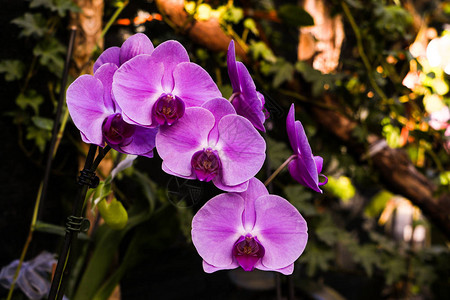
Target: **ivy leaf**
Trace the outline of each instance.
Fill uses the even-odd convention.
[[[354,251],[352,251],[353,253],[353,260],[356,262],[361,264],[365,271],[368,276],[371,277],[373,273],[373,270],[374,266],[381,267],[381,259],[379,253],[376,246],[374,245],[362,245],[364,246],[355,247]]]
[[[252,54],[254,60],[259,60],[257,59],[261,58],[267,61],[274,63],[276,62],[276,58],[271,49],[267,47],[265,43],[261,41],[257,42],[252,41],[250,45],[250,51]]]
[[[30,4],[30,8],[34,8],[42,6],[52,11],[53,12],[57,12],[60,17],[64,17],[68,11],[76,12],[80,12],[80,8],[71,0],[32,0]]]
[[[257,28],[256,24],[254,20],[250,18],[246,18],[243,23],[244,27],[251,31],[255,36],[258,36],[259,34],[259,32]]]
[[[334,258],[334,254],[332,250],[328,248],[326,249],[318,247],[315,243],[309,243],[308,244],[303,255],[301,256],[299,261],[306,264],[306,271],[309,278],[315,275],[317,271],[321,270],[323,271],[327,271],[330,265],[330,261]]]
[[[305,216],[313,216],[318,215],[318,211],[312,203],[312,194],[308,191],[303,186],[299,185],[291,185],[284,188],[284,193],[291,204],[298,209],[301,214]]]
[[[294,70],[294,66],[290,63],[286,61],[283,59],[278,59],[276,63],[276,64],[273,65],[272,69],[272,73],[276,74],[275,75],[272,83],[275,88],[277,88],[283,83],[287,81],[289,81],[293,78]]]
[[[311,15],[302,8],[296,5],[292,4],[287,4],[281,6],[278,10],[278,15],[283,22],[288,25],[293,27],[310,26],[314,25],[314,20]]]
[[[7,81],[12,81],[17,80],[22,78],[25,67],[23,62],[19,60],[4,60],[0,62],[0,73],[4,73],[5,79]]]
[[[222,18],[227,22],[237,24],[243,17],[244,16],[243,11],[242,9],[237,7],[232,6],[228,8],[222,16]]]
[[[313,96],[319,96],[324,90],[326,86],[328,90],[335,87],[335,82],[342,76],[331,74],[322,74],[320,71],[313,68],[306,63],[302,61],[298,61],[295,65],[295,70],[302,74],[303,78],[308,82],[312,83],[312,92]]]
[[[60,77],[63,69],[64,64],[64,60],[62,56],[66,51],[66,49],[60,42],[53,38],[52,39],[45,41],[39,43],[34,49],[33,54],[36,56],[40,57],[40,63],[48,68],[51,72]]]
[[[287,159],[292,155],[292,150],[291,150],[287,147],[285,143],[281,142],[278,141],[269,137],[266,138],[268,156],[270,163],[274,170],[280,166]]]
[[[39,112],[39,106],[43,103],[44,99],[42,95],[38,94],[35,90],[30,90],[25,94],[19,94],[19,95],[16,99],[16,104],[23,110],[25,110],[28,106],[32,108],[36,116]]]
[[[33,116],[32,119],[32,121],[36,127],[37,127],[44,130],[50,131],[52,130],[54,121],[51,119],[38,116]]]
[[[19,36],[29,36],[42,37],[47,30],[46,22],[43,16],[40,14],[25,13],[23,16],[12,20],[11,23],[15,24],[22,29],[22,30]]]
[[[47,141],[49,141],[51,137],[51,132],[48,131],[43,129],[38,128],[33,126],[29,126],[27,132],[26,139],[33,140],[34,140],[37,147],[39,148],[40,152],[44,152]]]

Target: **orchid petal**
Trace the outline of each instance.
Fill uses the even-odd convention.
[[[93,68],[93,72],[95,73],[99,67],[103,65],[103,64],[110,63],[114,64],[119,67],[120,65],[120,57],[119,59],[120,53],[120,47],[111,47],[103,51],[103,52],[98,58],[94,64]]]
[[[221,270],[225,270],[234,269],[238,267],[239,267],[239,265],[238,263],[234,261],[233,263],[228,266],[224,267],[216,267],[207,263],[208,262],[203,261],[202,266],[203,264],[203,268],[206,273],[212,273]]]
[[[231,254],[235,243],[242,234],[244,230],[242,226],[242,215],[244,208],[244,201],[242,197],[237,194],[231,193],[227,194],[221,194],[208,201],[197,213],[194,217],[192,223],[192,241],[200,256],[209,264],[217,268],[230,266],[234,260]]]
[[[288,113],[286,121],[286,128],[289,140],[292,148],[296,155],[297,153],[298,155],[298,147],[297,134],[295,128],[295,109],[294,104],[292,104]]]
[[[98,79],[102,82],[104,95],[103,97],[105,106],[108,110],[116,112],[120,112],[114,103],[112,99],[112,88],[113,76],[118,69],[117,65],[110,63],[106,63],[100,66],[93,76]]]
[[[301,184],[314,190],[317,192],[322,193],[322,190],[318,188],[319,183],[318,178],[317,170],[315,166],[309,168],[314,168],[317,175],[313,176],[308,168],[305,164],[304,160],[301,158],[296,158],[289,163],[288,168],[290,174],[295,180]]]
[[[221,176],[216,176],[213,180],[214,185],[218,188],[224,191],[231,192],[241,192],[245,191],[248,187],[249,181],[244,181],[246,182],[236,185],[232,186],[226,185],[223,183],[222,184],[222,180]]]
[[[185,48],[178,42],[174,40],[170,40],[165,42],[164,42],[157,46],[152,54],[152,56],[155,60],[163,63],[164,67],[164,75],[162,79],[162,85],[165,91],[170,92],[174,89],[174,84],[173,71],[177,65],[183,62],[189,62],[189,56]]]
[[[281,273],[284,275],[290,275],[293,273],[294,267],[294,263],[293,263],[286,267],[279,269],[271,269],[266,267],[260,262],[259,262],[255,265],[255,269],[256,268],[263,271],[273,271]]]
[[[284,199],[275,195],[264,195],[255,200],[256,221],[252,234],[256,236],[265,249],[265,253],[260,262],[266,267],[273,270],[284,268],[295,262],[302,253],[306,245],[308,236],[307,231],[307,225],[305,220],[294,206]]]
[[[215,119],[215,124],[209,135],[208,140],[210,145],[215,145],[217,142],[219,134],[218,131],[218,124],[221,119],[226,115],[232,114],[236,114],[235,110],[229,101],[223,98],[215,98],[204,103],[201,107],[202,107],[210,111],[214,115]]]
[[[116,72],[113,79],[113,93],[116,101],[126,116],[134,122],[148,127],[152,124],[152,110],[153,106],[160,96],[164,92],[161,85],[161,81],[163,74],[163,64],[155,61],[148,55],[140,55],[130,60],[121,66]]]
[[[221,93],[211,77],[203,68],[196,64],[188,62],[183,62],[176,66],[173,72],[174,85],[173,94],[181,98],[187,107],[200,106],[208,100],[221,97]]]
[[[103,86],[100,80],[90,75],[82,75],[71,84],[67,90],[66,99],[67,97],[67,104],[72,120],[76,126],[91,143],[101,146],[105,145],[104,144],[102,129],[102,125],[105,118],[114,113],[112,110],[109,110],[105,107],[103,99]]]
[[[132,58],[138,55],[143,54],[151,54],[155,48],[150,40],[146,35],[141,33],[137,33],[128,38],[122,45],[120,49],[120,54],[119,58],[120,60],[120,64],[123,64]]]
[[[241,88],[241,93],[234,99],[232,103],[235,108],[237,113],[247,118],[258,130],[265,132],[263,124],[265,120],[265,116],[263,110],[263,106],[258,96],[255,85],[251,76],[246,68],[243,63],[237,61],[236,65],[239,73],[239,81]]]
[[[145,156],[151,158],[153,157],[153,151],[152,151],[155,146],[155,141],[156,135],[158,131],[158,128],[145,128],[136,126],[135,131],[133,135],[133,139],[131,143],[125,146],[120,146],[120,152],[137,155]]]
[[[245,192],[239,194],[244,198],[245,202],[245,208],[243,216],[243,225],[246,231],[250,232],[254,228],[256,217],[255,208],[254,204],[256,199],[264,195],[269,195],[267,189],[262,182],[255,178],[250,178],[248,188]]]
[[[265,141],[248,120],[238,115],[227,115],[220,120],[218,127],[219,135],[219,139],[215,148],[219,151],[219,155],[222,165],[222,182],[226,185],[232,186],[240,184],[252,178],[261,168],[264,162],[266,146]]]
[[[227,67],[229,76],[233,90],[234,93],[237,93],[241,91],[239,81],[239,75],[237,69],[236,63],[235,48],[234,42],[232,39],[229,44],[227,55]]]
[[[156,138],[156,144],[157,150],[164,163],[171,171],[184,176],[191,176],[192,172],[191,160],[194,153],[204,148],[207,144],[207,138],[210,131],[214,125],[214,116],[208,110],[197,107],[186,109],[184,116],[171,126],[161,126]]]

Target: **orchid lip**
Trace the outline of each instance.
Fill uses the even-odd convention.
[[[212,148],[208,148],[198,151],[193,154],[191,161],[191,165],[194,172],[198,180],[203,181],[209,182],[217,176],[221,169],[221,162],[217,154],[217,151],[210,149]]]
[[[259,242],[256,236],[252,236],[250,233],[245,236],[241,236],[235,244],[234,244],[232,253],[235,258],[240,266],[246,271],[252,271],[255,267],[256,263],[263,257],[265,253],[265,249]]]
[[[120,145],[125,146],[132,142],[132,137],[135,132],[136,127],[123,121],[121,114],[117,113],[118,114],[111,115],[104,120],[102,128],[103,134],[107,142],[112,145]]]
[[[179,97],[169,94],[162,94],[158,99],[154,105],[152,110],[152,114],[153,118],[158,124],[162,125],[164,124],[171,125],[184,115],[185,108],[185,104]]]

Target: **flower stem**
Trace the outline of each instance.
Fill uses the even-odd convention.
[[[282,171],[293,159],[297,158],[297,155],[291,155],[286,161],[282,163],[269,178],[265,181],[264,185],[266,186]]]

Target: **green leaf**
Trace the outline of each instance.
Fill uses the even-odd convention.
[[[60,17],[64,17],[68,11],[77,12],[81,11],[80,10],[80,9],[75,3],[73,0],[32,0],[30,4],[30,8],[34,8],[42,6],[52,11],[53,12],[57,12]]]
[[[296,5],[292,4],[286,4],[281,6],[278,10],[278,15],[283,22],[288,25],[293,27],[310,26],[314,25],[314,20],[311,15],[302,8]]]
[[[222,14],[222,19],[227,22],[237,24],[243,17],[244,16],[243,11],[242,9],[237,7],[231,6]]]
[[[54,121],[51,119],[38,116],[33,116],[32,119],[33,122],[36,127],[49,131],[51,131],[52,130]]]
[[[285,160],[289,158],[293,153],[291,149],[287,147],[286,143],[278,141],[267,136],[266,138],[267,148],[267,154],[272,170],[275,170],[281,165],[285,162]]]
[[[244,27],[251,31],[255,36],[258,36],[259,34],[259,32],[257,28],[256,24],[254,20],[250,18],[246,18],[244,21]]]
[[[16,104],[23,110],[25,110],[28,106],[32,108],[36,116],[37,115],[39,114],[39,106],[43,103],[44,99],[42,95],[38,94],[35,90],[30,90],[25,93],[27,94],[19,94],[19,95],[16,99]]]
[[[284,193],[289,201],[293,206],[297,208],[300,213],[305,216],[313,216],[318,215],[318,211],[312,202],[312,194],[304,187],[300,185],[289,185],[284,188]]]
[[[40,152],[44,152],[47,141],[49,141],[51,137],[51,132],[32,126],[27,127],[27,132],[26,139],[33,140],[34,140],[36,145],[39,148]]]
[[[294,72],[294,66],[290,63],[289,62],[284,60],[285,59],[278,59],[276,63],[277,64],[274,64],[272,68],[272,72],[276,74],[275,75],[272,83],[275,88],[278,88],[284,82],[292,80]]]
[[[304,253],[299,260],[300,263],[306,263],[306,271],[309,278],[315,275],[317,271],[321,270],[322,271],[327,271],[329,267],[331,262],[335,256],[332,250],[328,248],[322,248],[312,242],[308,243]]]
[[[43,41],[38,44],[34,49],[33,54],[40,58],[40,63],[45,66],[53,73],[59,77],[60,77],[63,69],[64,63],[63,55],[66,53],[66,49],[57,39],[53,38],[52,39]]]
[[[10,22],[14,24],[23,29],[22,30],[19,36],[27,36],[42,37],[47,30],[47,26],[45,18],[40,14],[25,13],[24,16],[14,19]]]
[[[0,62],[0,73],[4,73],[5,79],[7,81],[12,81],[21,79],[23,77],[24,69],[25,71],[25,66],[23,62],[19,60],[4,60]]]
[[[47,223],[40,221],[36,221],[34,228],[35,231],[43,232],[58,235],[62,237],[64,237],[66,233],[66,229],[65,227]],[[90,238],[83,232],[82,232],[78,234],[78,238],[83,240],[87,240]]]
[[[349,201],[349,200],[355,196],[356,190],[351,181],[349,177],[344,176],[340,176],[339,178],[332,177],[334,176],[329,176],[328,179],[328,183],[324,186],[324,190],[325,189],[333,194],[342,200],[344,203]]]
[[[379,251],[375,245],[366,244],[361,246],[355,247],[354,251],[352,251],[353,257],[352,257],[355,262],[360,263],[369,277],[372,277],[374,267],[380,267],[382,263]]]
[[[370,201],[370,202],[366,207],[364,211],[365,215],[375,218],[375,217],[379,216],[384,209],[387,203],[393,196],[393,194],[385,190],[383,190],[375,195]]]
[[[267,61],[274,63],[276,62],[276,58],[271,49],[267,47],[267,46],[264,42],[260,41],[259,42],[251,41],[250,45],[249,50],[252,54],[252,56],[254,60],[258,60],[261,58]]]

